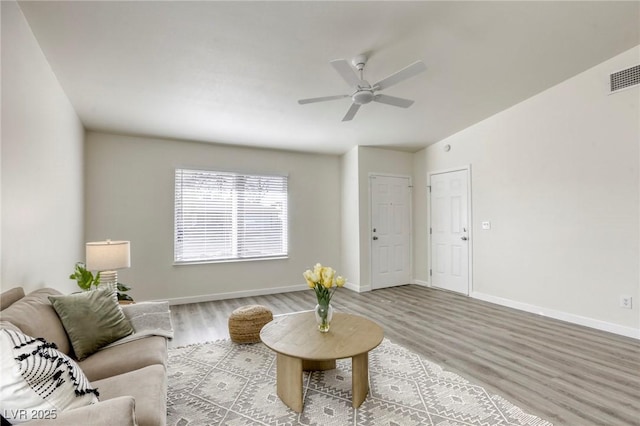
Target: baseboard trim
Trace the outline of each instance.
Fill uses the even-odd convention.
[[[575,324],[640,340],[640,330],[633,328],[607,322],[577,315],[524,303],[479,292],[472,292],[469,297],[508,307]]]
[[[210,294],[175,298],[163,299],[163,301],[168,301],[170,305],[175,305],[213,301],[256,296],[282,293],[298,291],[309,289],[307,284],[293,286],[270,288],[233,292]],[[360,286],[357,284],[348,282],[343,286],[348,289],[359,293],[364,292],[371,291],[371,286]]]
[[[427,281],[414,279],[412,283],[413,284],[419,285],[425,287],[431,287],[430,283]]]
[[[345,283],[344,287],[348,289],[359,293],[371,291],[371,286],[359,286],[361,285],[354,283],[349,282]]]
[[[303,285],[298,285],[283,287],[269,288],[222,293],[194,296],[164,299],[169,302],[170,305],[176,305],[194,303],[213,301],[256,296],[282,293],[298,291],[309,289],[308,285],[302,284]]]

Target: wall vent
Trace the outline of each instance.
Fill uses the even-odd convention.
[[[613,93],[630,87],[635,86],[640,84],[640,64],[632,67],[610,74],[610,92]]]

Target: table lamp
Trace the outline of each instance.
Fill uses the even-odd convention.
[[[86,243],[86,269],[100,272],[100,285],[117,284],[117,269],[121,269],[130,267],[130,241],[117,241],[105,240],[107,241],[90,242]]]

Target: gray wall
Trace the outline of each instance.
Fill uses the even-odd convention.
[[[131,268],[119,272],[120,281],[134,286],[133,296],[140,299],[175,299],[179,302],[205,299],[207,295],[239,295],[282,291],[305,288],[302,272],[319,262],[329,265],[340,271],[341,265],[340,215],[341,211],[340,186],[340,160],[338,156],[316,155],[137,137],[129,137],[91,132],[87,134],[86,157],[86,235],[88,240],[121,239],[131,241]],[[173,264],[174,171],[178,166],[253,173],[289,174],[289,258],[285,260],[266,260],[177,266]]]
[[[18,285],[24,286],[27,292],[45,286],[52,286],[64,291],[74,291],[78,288],[68,277],[73,270],[74,262],[84,259],[83,238],[83,127],[51,69],[16,3],[3,1],[1,5],[2,102],[1,215],[1,286],[3,290]]]
[[[638,64],[639,46],[538,95],[419,152],[415,158],[417,194],[426,193],[426,174],[471,164],[473,212],[472,233],[474,296],[524,309],[626,334],[640,337],[640,210],[640,148],[640,88],[636,87],[611,95],[607,93],[609,73]],[[429,249],[425,223],[428,213],[424,199],[416,203],[414,216],[420,220],[416,229],[416,279],[428,281]],[[635,307],[631,310],[619,308],[620,295],[632,295]],[[481,230],[481,221],[492,221],[492,230]],[[452,147],[448,153],[443,148],[447,143]]]

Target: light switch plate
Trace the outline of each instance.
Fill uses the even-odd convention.
[[[490,230],[491,228],[491,222],[487,221],[483,221],[482,224],[482,229],[485,230]]]

